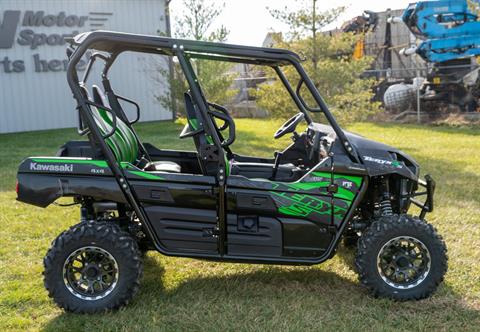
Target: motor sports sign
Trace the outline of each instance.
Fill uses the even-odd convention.
[[[2,19],[0,23],[0,51],[11,49],[15,47],[26,47],[32,50],[32,68],[35,73],[66,71],[67,59],[43,59],[36,50],[42,47],[65,46],[65,38],[74,36],[82,31],[103,26],[113,13],[107,13],[91,12],[87,15],[80,15],[69,13],[62,11],[54,13],[48,13],[42,10],[35,11],[31,10],[5,10],[0,16]],[[7,74],[24,72],[28,68],[24,59],[11,59],[8,55],[0,56],[0,73],[3,72]],[[78,70],[84,70],[86,62],[82,60],[77,67]],[[66,30],[60,34],[58,30]],[[54,31],[48,32],[44,32],[49,29]]]

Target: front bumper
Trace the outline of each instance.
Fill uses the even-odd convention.
[[[425,191],[416,192],[412,193],[409,197],[410,202],[419,207],[421,210],[419,217],[420,219],[424,219],[427,212],[432,212],[434,206],[433,202],[433,198],[435,190],[436,183],[430,175],[426,175],[424,180],[418,179],[417,183],[419,189],[424,187]],[[422,196],[427,196],[423,203],[416,198]]]

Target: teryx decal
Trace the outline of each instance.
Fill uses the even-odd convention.
[[[397,168],[401,168],[403,167],[399,161],[392,161],[381,159],[375,158],[368,156],[363,156],[363,159],[366,161],[373,162],[378,164],[385,165]]]

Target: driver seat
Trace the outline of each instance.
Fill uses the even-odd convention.
[[[217,161],[211,160],[207,157],[202,157],[201,152],[207,149],[215,149],[211,135],[207,135],[203,129],[203,118],[200,112],[194,103],[191,96],[188,92],[184,92],[184,98],[186,111],[188,124],[191,131],[200,131],[192,137],[193,138],[196,148],[200,167],[204,175],[213,175],[213,176],[217,173],[218,165]],[[226,160],[226,166],[228,167],[228,160]]]
[[[250,179],[264,179],[285,182],[292,182],[298,180],[301,176],[301,169],[291,164],[285,164],[279,165],[275,173],[275,165],[267,163],[245,162],[241,162],[233,160],[228,160],[227,157],[225,161],[227,168],[227,174],[243,176]],[[213,145],[213,139],[203,131],[203,123],[201,114],[195,105],[190,94],[185,91],[184,96],[188,123],[190,131],[199,131],[193,138],[198,152],[207,147]],[[219,163],[203,159],[198,153],[199,162],[204,175],[215,175]]]
[[[114,134],[105,140],[118,162],[127,162],[149,172],[154,171],[177,173],[181,173],[181,168],[179,164],[168,161],[150,161],[141,168],[138,159],[140,159],[140,143],[133,129],[117,116],[116,121],[116,129]],[[97,125],[103,134],[110,132],[113,125],[112,115],[107,111],[97,107],[91,106],[92,114]],[[102,90],[97,85],[92,85],[93,101],[98,104],[108,107],[109,104]],[[88,95],[85,88],[84,93]]]

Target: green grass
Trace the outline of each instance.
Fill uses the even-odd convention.
[[[445,238],[449,252],[449,270],[444,283],[432,298],[418,302],[397,303],[388,300],[371,298],[359,284],[352,268],[353,253],[340,246],[338,256],[322,265],[313,267],[287,267],[235,264],[222,264],[168,257],[151,252],[146,256],[145,273],[140,292],[129,306],[117,312],[90,316],[67,314],[58,309],[47,296],[42,284],[42,259],[52,240],[64,229],[78,222],[78,209],[53,207],[42,209],[16,202],[14,192],[16,167],[24,157],[34,155],[53,155],[61,144],[76,137],[73,129],[28,133],[0,135],[0,330],[138,330],[216,330],[350,330],[478,330],[480,322],[480,133],[474,129],[455,129],[398,125],[358,124],[348,129],[397,147],[412,155],[422,166],[423,173],[431,173],[437,181],[436,210],[427,217]],[[281,123],[273,121],[255,120],[237,120],[238,142],[234,143],[236,152],[267,156],[288,143],[287,139],[276,143],[271,136]],[[137,125],[142,138],[160,147],[192,149],[191,140],[177,140],[182,125],[169,123],[151,123]]]

